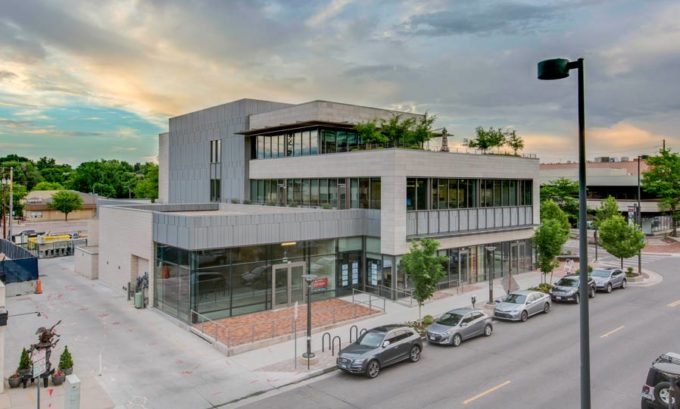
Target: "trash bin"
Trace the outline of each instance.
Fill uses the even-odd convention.
[[[139,291],[141,292],[136,292],[134,298],[134,307],[140,309],[144,307],[144,301],[143,292]]]

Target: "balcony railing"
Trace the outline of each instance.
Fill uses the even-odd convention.
[[[463,209],[435,210],[413,211],[407,213],[407,237],[411,238],[420,236],[465,234],[493,230],[500,230],[533,225],[533,206],[509,206],[507,207],[494,207]]]

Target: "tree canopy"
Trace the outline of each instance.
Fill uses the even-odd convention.
[[[549,199],[542,202],[540,209],[540,214],[541,222],[548,220],[557,220],[568,235],[571,226],[568,220],[568,216],[566,214],[554,201]]]
[[[620,258],[621,262],[621,268],[623,268],[623,258],[627,258],[635,256],[645,245],[645,236],[638,226],[629,224],[623,216],[617,214],[601,222],[599,228],[599,239],[601,244],[604,249],[614,256]]]
[[[476,128],[476,136],[472,139],[464,139],[464,145],[471,148],[480,150],[482,153],[486,153],[489,149],[501,147],[506,143],[506,133],[500,128],[496,129],[492,127],[485,129],[481,126]]]
[[[548,183],[542,184],[540,188],[540,195],[541,201],[552,200],[566,213],[570,224],[575,225],[578,219],[579,209],[578,201],[579,191],[579,187],[578,182],[565,178],[559,178]]]
[[[611,196],[606,197],[608,198],[601,202],[600,207],[596,209],[596,213],[595,218],[593,223],[595,227],[599,229],[600,224],[606,220],[616,215],[620,215],[621,213],[619,210],[618,204],[615,198]]]
[[[641,185],[644,190],[657,196],[660,200],[660,207],[671,214],[673,218],[673,236],[677,236],[677,222],[680,217],[678,213],[678,206],[680,203],[680,155],[667,149],[661,149],[658,155],[650,157],[645,161],[651,168],[648,172],[643,172],[642,176]]]
[[[431,139],[433,135],[432,126],[437,117],[426,114],[418,118],[410,117],[403,118],[403,115],[397,114],[386,120],[382,119],[379,123],[375,120],[365,122],[356,124],[354,128],[357,132],[360,140],[369,145],[374,145],[388,147],[401,147],[422,149],[425,143]]]
[[[533,239],[537,249],[538,266],[543,275],[545,282],[545,275],[552,272],[557,265],[556,258],[561,252],[563,246],[568,239],[568,230],[565,231],[563,223],[555,219],[545,219],[541,224],[536,231]]]
[[[421,308],[425,301],[432,297],[437,288],[439,281],[444,277],[445,273],[443,265],[446,261],[446,257],[437,254],[439,244],[436,240],[425,238],[424,239],[412,241],[410,252],[401,257],[400,266],[411,279],[413,283],[413,298],[418,302],[419,310],[419,320],[421,316]]]
[[[82,209],[83,202],[82,197],[77,192],[62,190],[57,192],[52,195],[52,201],[48,205],[49,208],[62,212],[65,216],[65,221],[67,220],[68,214],[76,210]]]

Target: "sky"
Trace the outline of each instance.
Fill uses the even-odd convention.
[[[463,139],[473,137],[476,126],[512,128],[526,141],[524,152],[536,154],[544,163],[577,159],[577,75],[558,81],[539,81],[536,77],[536,62],[550,58],[585,59],[587,157],[655,154],[664,139],[670,148],[680,148],[680,3],[676,0],[553,0],[519,1],[483,0],[299,0],[277,1],[253,0],[138,0],[100,1],[4,0],[0,2],[0,157],[12,152],[35,159],[45,155],[73,165],[95,159],[119,159],[133,162],[157,160],[157,133],[167,131],[169,117],[243,98],[255,98],[294,103],[320,99],[437,115],[436,127],[447,127],[454,150],[464,151]]]

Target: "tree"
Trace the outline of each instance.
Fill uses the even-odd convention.
[[[541,203],[540,214],[541,222],[552,219],[558,221],[568,236],[570,229],[571,226],[568,220],[568,217],[564,211],[552,200],[546,200]]]
[[[600,224],[606,220],[616,215],[621,215],[616,199],[612,196],[608,196],[605,200],[600,203],[600,208],[596,210],[595,218],[593,223],[594,227],[599,229]]]
[[[51,209],[57,210],[65,214],[65,220],[66,222],[69,213],[82,208],[83,202],[82,198],[79,193],[71,191],[66,190],[62,190],[57,192],[52,195],[52,201],[47,205]]]
[[[489,149],[502,146],[506,141],[506,135],[501,128],[496,129],[492,127],[486,130],[480,126],[476,128],[476,137],[473,139],[464,139],[464,145],[474,149],[479,149],[482,153],[486,153]]]
[[[373,145],[384,146],[388,142],[388,138],[381,132],[375,120],[371,120],[363,123],[359,123],[354,126],[354,128],[357,132],[359,139],[364,143],[369,145]]]
[[[660,208],[665,211],[670,213],[673,218],[673,230],[672,235],[677,237],[677,222],[680,215],[678,215],[678,207],[680,203],[680,155],[667,149],[661,149],[659,155],[650,157],[645,161],[651,168],[648,172],[643,172],[641,184],[644,190],[657,196],[660,200]]]
[[[600,243],[604,249],[614,256],[620,258],[621,268],[623,268],[623,258],[627,258],[635,256],[645,245],[645,235],[637,225],[630,225],[622,215],[615,215],[603,221],[602,221],[599,227],[599,237]]]
[[[575,225],[578,219],[579,209],[578,201],[579,191],[579,187],[578,182],[565,178],[559,178],[548,183],[542,184],[540,188],[540,195],[541,201],[551,199],[567,214],[569,221],[572,226]]]
[[[432,126],[437,117],[433,115],[428,117],[427,111],[420,119],[416,121],[414,125],[412,130],[407,134],[407,145],[414,147],[417,147],[421,149],[424,147],[424,143],[429,141],[432,137]]]
[[[33,187],[34,192],[35,191],[56,190],[64,190],[64,188],[60,183],[43,181],[44,182],[40,182]]]
[[[14,183],[12,186],[12,200],[13,204],[12,208],[13,214],[19,216],[23,215],[24,202],[23,201],[24,197],[28,194],[25,186],[20,184]],[[9,214],[9,207],[10,200],[9,189],[5,186],[6,192],[5,190],[4,200],[0,208],[0,219],[2,219],[2,215]]]
[[[543,282],[545,282],[545,277],[548,273],[552,273],[558,264],[555,259],[562,252],[562,248],[568,239],[568,231],[565,231],[563,222],[555,219],[545,219],[536,231],[534,237],[534,242],[536,246],[538,255],[538,265],[540,270],[543,274]]]
[[[116,190],[109,184],[96,182],[92,187],[92,192],[99,196],[110,198],[116,198]]]
[[[136,198],[145,198],[150,199],[153,201],[158,198],[158,175],[159,169],[158,165],[151,163],[147,163],[141,166],[140,171],[143,171],[142,177],[137,183],[134,189],[134,194]]]
[[[524,142],[522,138],[516,134],[516,130],[510,130],[505,132],[506,139],[505,144],[510,147],[513,151],[514,155],[518,156],[518,152],[524,148]]]
[[[442,264],[446,262],[446,257],[437,255],[437,251],[439,244],[436,240],[425,238],[424,239],[412,241],[410,252],[401,257],[400,266],[411,279],[413,283],[413,296],[418,303],[419,311],[419,321],[421,318],[421,309],[424,302],[431,298],[438,287],[438,283],[446,275]]]

